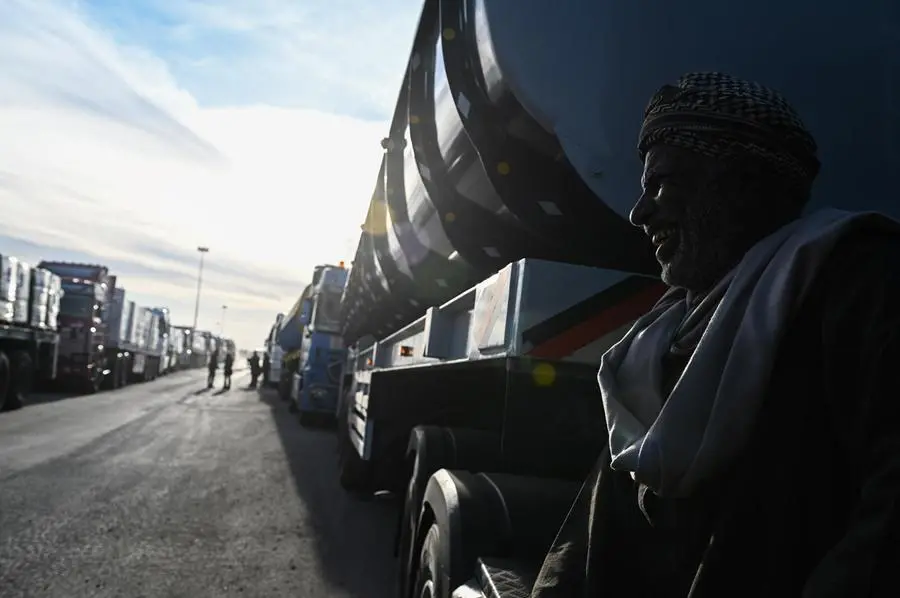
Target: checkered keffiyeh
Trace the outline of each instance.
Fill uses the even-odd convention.
[[[645,111],[638,149],[642,161],[651,146],[661,143],[684,148],[714,158],[732,157],[750,154],[771,164],[778,172],[799,185],[809,188],[819,171],[816,142],[794,109],[780,93],[754,82],[746,81],[723,73],[690,73],[681,77],[676,85],[666,85],[656,92]]]

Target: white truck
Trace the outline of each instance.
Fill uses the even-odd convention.
[[[58,320],[62,290],[60,277],[45,269],[35,268],[11,255],[0,254],[0,411],[17,409],[27,402],[28,395],[36,383],[53,381],[56,377],[59,345]]]

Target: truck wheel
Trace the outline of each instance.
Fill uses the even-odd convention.
[[[94,394],[100,391],[103,379],[102,373],[98,374],[95,367],[91,372],[91,376],[82,382],[82,386],[84,394]]]
[[[24,351],[15,351],[10,357],[9,362],[9,382],[7,387],[6,400],[6,408],[10,410],[21,408],[27,401],[27,396],[31,390],[34,376],[34,371],[32,359],[28,353]]]
[[[129,371],[130,363],[127,358],[120,361],[118,370],[116,375],[119,377],[118,384],[120,388],[129,385]]]
[[[442,553],[440,529],[436,523],[431,525],[423,541],[420,553],[419,565],[411,597],[418,598],[449,598],[449,593],[447,588],[442,587],[446,573],[446,564],[440,562]]]
[[[110,390],[115,390],[119,388],[120,384],[120,373],[121,363],[117,358],[113,363],[109,375],[105,376],[102,382],[102,388]]]
[[[13,394],[10,390],[10,384],[11,372],[9,360],[4,352],[0,351],[0,411],[5,411],[13,409],[11,398]]]

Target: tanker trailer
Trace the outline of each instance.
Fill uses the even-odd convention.
[[[404,597],[432,574],[434,595],[490,595],[491,578],[505,573],[488,560],[498,556],[525,564],[515,572],[524,578],[534,572],[607,436],[595,375],[600,356],[663,292],[649,242],[627,222],[627,213],[640,193],[641,166],[635,148],[644,106],[658,88],[693,70],[718,70],[763,83],[785,93],[816,137],[823,166],[809,210],[826,206],[900,214],[883,173],[897,170],[900,126],[891,98],[896,96],[898,16],[874,0],[855,4],[852,13],[804,0],[789,6],[769,0],[726,4],[695,0],[688,6],[660,2],[637,4],[574,0],[563,9],[533,0],[426,0],[388,135],[382,142],[384,154],[342,302],[344,340],[351,346],[340,458],[342,485],[362,495],[385,489],[405,497],[397,540]],[[420,551],[433,526],[439,527],[441,571],[420,572]],[[465,471],[499,472],[474,477]],[[524,534],[522,513],[531,515]]]

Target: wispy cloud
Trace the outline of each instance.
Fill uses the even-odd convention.
[[[314,264],[351,258],[377,168],[383,135],[401,77],[419,8],[418,0],[391,0],[380,6],[366,1],[300,2],[289,0],[146,0],[131,3],[6,0],[0,4],[0,206],[0,251],[36,258],[92,259],[112,265],[135,300],[150,304],[169,304],[179,322],[191,322],[198,244],[212,247],[205,272],[201,326],[213,329],[223,303],[229,305],[228,330],[242,344],[256,344],[277,311],[288,309]]]

